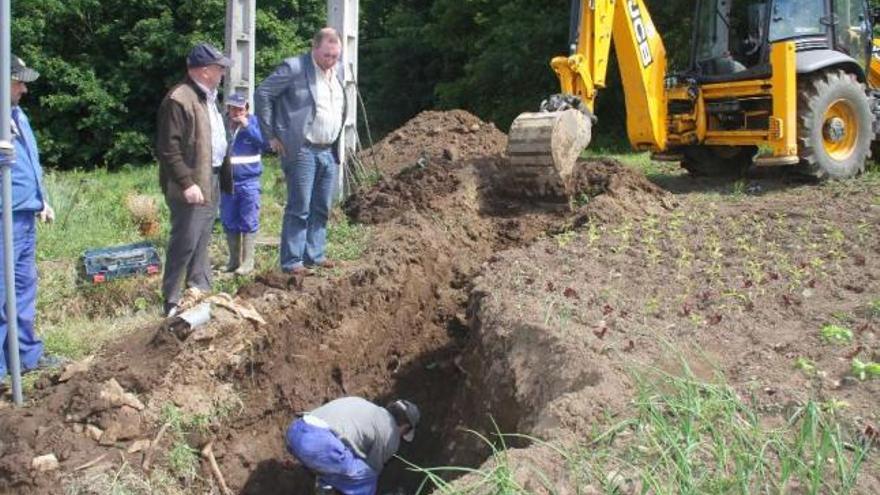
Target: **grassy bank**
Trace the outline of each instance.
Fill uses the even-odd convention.
[[[81,255],[85,250],[147,240],[156,245],[163,260],[169,229],[168,210],[159,187],[157,168],[153,167],[126,168],[115,172],[104,170],[48,173],[45,178],[47,193],[56,212],[56,223],[39,225],[37,254],[39,277],[37,308],[37,326],[49,352],[76,359],[93,353],[107,341],[160,317],[161,299],[159,276],[130,278],[97,285],[80,281]],[[258,271],[274,269],[278,264],[277,241],[280,235],[286,189],[278,161],[266,160],[263,182],[260,241],[257,254]],[[328,245],[329,256],[337,260],[354,259],[360,255],[368,232],[364,227],[349,225],[343,215],[336,214],[331,222]],[[238,287],[254,278],[216,273],[214,290],[234,293]],[[216,268],[225,263],[227,253],[222,228],[217,224],[211,247],[212,262]],[[142,233],[141,224],[146,216],[159,228],[152,232]]]

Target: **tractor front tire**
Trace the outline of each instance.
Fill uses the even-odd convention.
[[[756,146],[689,146],[683,149],[684,158],[681,162],[681,166],[687,170],[693,177],[740,177],[744,175],[752,164],[754,158],[758,150]]]
[[[799,84],[798,111],[798,141],[801,170],[806,174],[822,179],[843,179],[852,177],[863,171],[866,160],[871,155],[872,127],[872,113],[864,87],[853,74],[836,69],[821,72],[805,78]]]

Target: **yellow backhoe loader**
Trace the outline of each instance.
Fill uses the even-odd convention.
[[[551,65],[559,79],[562,92],[543,101],[540,112],[520,114],[509,131],[507,186],[531,197],[564,198],[576,158],[590,142],[598,89],[604,88],[613,40],[625,96],[627,131],[633,149],[653,152],[654,159],[678,162],[692,174],[710,176],[742,174],[748,166],[797,166],[804,172],[820,178],[848,178],[862,171],[880,127],[880,59],[874,53],[880,43],[872,38],[874,15],[866,0],[696,0],[689,68],[677,73],[668,72],[666,50],[643,0],[572,0],[571,55],[553,58]]]

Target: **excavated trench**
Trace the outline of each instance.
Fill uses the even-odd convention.
[[[399,455],[418,466],[479,466],[492,451],[471,429],[491,439],[495,431],[516,432],[535,411],[526,411],[515,396],[513,381],[481,346],[479,304],[486,293],[473,293],[474,277],[492,280],[492,265],[503,251],[526,247],[536,240],[615,211],[611,206],[627,202],[597,200],[577,210],[537,207],[497,195],[492,179],[506,162],[500,155],[408,170],[349,201],[345,208],[352,221],[374,225],[374,234],[363,262],[339,279],[304,290],[308,295],[280,322],[249,367],[260,371],[252,375],[246,403],[252,404],[229,431],[226,451],[238,454],[225,460],[224,469],[243,479],[244,494],[304,493],[311,481],[303,470],[287,468],[277,460],[284,457],[281,434],[295,411],[307,410],[340,395],[362,395],[383,404],[399,396],[418,402],[424,414],[414,444],[404,445]],[[592,197],[622,195],[645,188],[658,195],[662,192],[615,162],[595,162],[579,167],[577,190]],[[382,493],[412,493],[424,477],[397,460],[389,465],[382,479]],[[283,297],[290,281],[264,278],[244,292],[253,297]],[[274,451],[270,461],[249,461],[248,451],[255,457]],[[259,446],[251,451],[241,443]],[[248,383],[242,375],[237,382]]]
[[[487,383],[467,364],[472,358],[471,279],[484,271],[497,252],[526,245],[538,237],[561,230],[569,219],[566,213],[531,208],[495,197],[489,184],[481,179],[500,157],[407,171],[348,202],[346,209],[352,220],[376,226],[366,262],[340,279],[317,289],[304,307],[291,311],[278,329],[268,332],[277,338],[265,344],[265,355],[255,358],[250,367],[257,370],[246,403],[263,403],[252,408],[230,427],[228,451],[245,451],[237,442],[244,441],[280,453],[270,461],[257,462],[255,467],[241,463],[244,494],[306,493],[312,479],[302,470],[282,465],[281,434],[293,411],[306,410],[339,395],[362,395],[383,404],[399,396],[416,401],[424,412],[416,443],[403,445],[399,455],[419,466],[453,465],[478,466],[490,452],[467,428],[492,436],[491,416],[502,431],[513,431],[520,419],[514,404],[484,402],[484,386],[505,387],[504,383]],[[384,472],[380,493],[413,493],[423,477],[396,460]],[[264,296],[287,286],[286,280],[264,278],[245,292]],[[258,423],[271,425],[263,434],[247,435]],[[236,472],[235,460],[223,469]]]

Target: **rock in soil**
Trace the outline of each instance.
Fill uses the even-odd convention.
[[[51,471],[55,470],[59,468],[59,462],[54,454],[49,454],[45,455],[39,456],[33,459],[31,464],[33,469],[39,472],[44,472]]]

